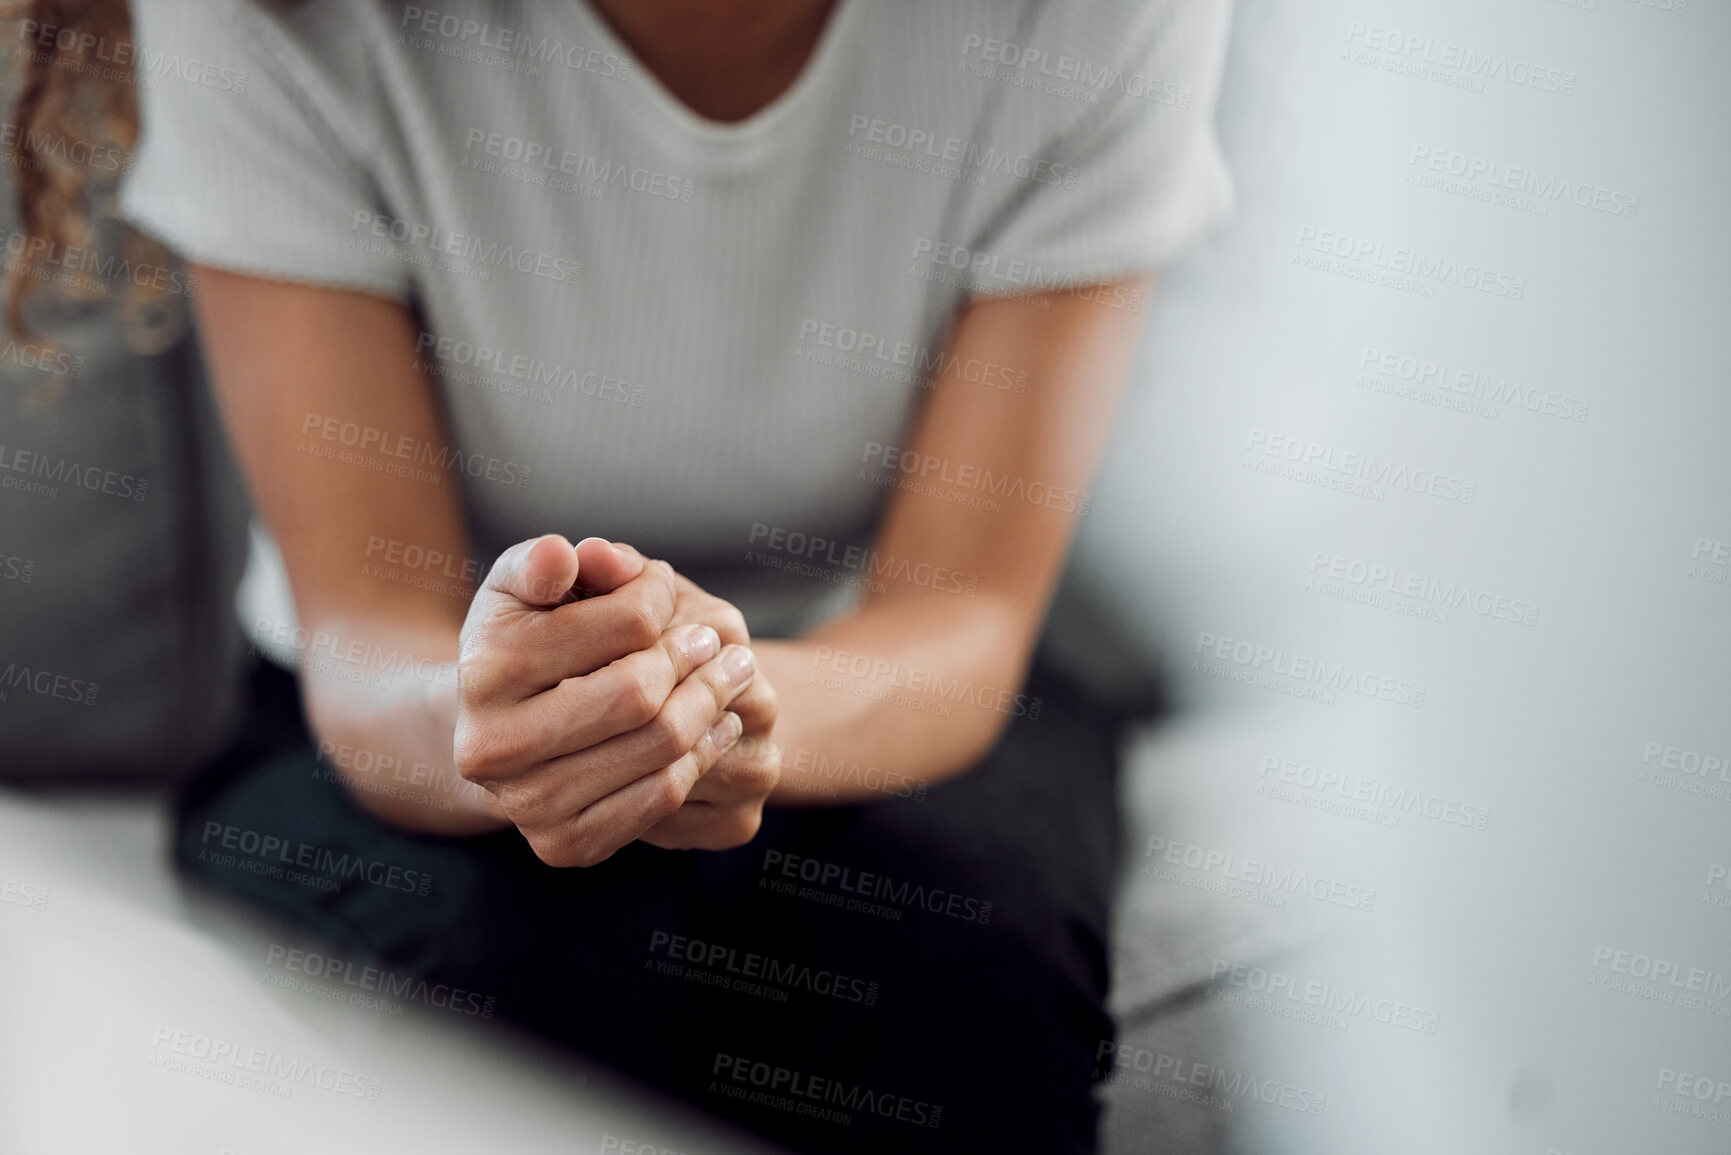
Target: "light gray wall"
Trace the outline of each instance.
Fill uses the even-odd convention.
[[[1238,1006],[1245,1042],[1235,1071],[1328,1093],[1321,1116],[1243,1101],[1235,1116],[1256,1151],[1723,1152],[1731,1143],[1731,584],[1731,417],[1727,191],[1731,186],[1731,5],[1701,0],[1240,1],[1220,120],[1241,195],[1237,222],[1165,284],[1141,378],[1078,550],[1073,582],[1124,619],[1141,655],[1158,665],[1185,714],[1149,739],[1134,788],[1159,794],[1155,836],[1239,857],[1179,876],[1192,889],[1256,859],[1377,890],[1372,912],[1291,896],[1360,935],[1320,934],[1310,950],[1266,964],[1291,978],[1435,1011],[1435,1035],[1344,1015],[1345,1029]],[[1255,470],[1254,430],[1472,483],[1470,503],[1387,484],[1375,499]],[[1531,626],[1456,607],[1436,622],[1399,611],[1411,598],[1362,605],[1312,588],[1318,558],[1338,557],[1539,607]],[[1431,189],[1419,148],[1483,159],[1639,201],[1631,217],[1535,196],[1544,211],[1490,201],[1484,180]],[[1584,421],[1501,403],[1482,416],[1434,403],[1465,395],[1422,385],[1409,398],[1361,385],[1370,348],[1504,381],[1557,410],[1587,405]],[[1421,293],[1343,275],[1378,271],[1367,256],[1318,271],[1314,233],[1365,241],[1520,278],[1520,300],[1419,277]],[[1343,797],[1262,772],[1267,757],[1463,807],[1468,826],[1373,804],[1355,818],[1313,804]],[[1231,681],[1301,655],[1424,686],[1417,708],[1336,689],[1332,704],[1294,697],[1295,678]],[[1391,35],[1428,37],[1432,59],[1458,49],[1573,88],[1562,94],[1494,78],[1460,88],[1461,67],[1414,76],[1386,52]],[[1204,634],[1249,644],[1247,665],[1213,656]],[[1132,901],[1179,900],[1172,880]],[[1650,959],[1675,967],[1648,990]]]

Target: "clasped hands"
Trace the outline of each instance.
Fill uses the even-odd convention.
[[[778,711],[775,691],[757,670],[744,618],[735,607],[630,547],[590,537],[577,545],[552,534],[520,543],[501,555],[469,609],[460,637],[459,702],[453,755],[459,774],[489,791],[543,861],[556,866],[592,866],[638,838],[666,849],[725,849],[749,842],[759,827],[764,803],[779,781],[780,751],[770,739]]]

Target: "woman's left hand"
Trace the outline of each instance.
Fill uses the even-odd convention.
[[[760,668],[753,680],[727,707],[743,721],[741,736],[693,786],[680,809],[641,835],[641,840],[666,849],[726,849],[744,844],[756,835],[765,802],[780,780],[781,749],[772,738],[778,712],[778,695]],[[723,647],[732,644],[750,646],[751,638],[743,615],[732,603],[710,594],[683,575],[676,575],[677,601],[668,629],[687,624],[704,624],[716,629]],[[579,587],[592,592],[608,592],[613,572],[636,572],[637,566],[626,561],[641,555],[629,545],[593,538],[578,542]]]

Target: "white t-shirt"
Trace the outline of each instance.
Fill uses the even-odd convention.
[[[868,467],[879,446],[904,444],[958,306],[971,296],[1094,283],[1160,266],[1227,211],[1232,189],[1211,122],[1228,17],[1223,0],[1000,0],[840,0],[800,78],[770,105],[738,124],[706,121],[671,95],[582,0],[317,0],[284,10],[252,0],[134,0],[144,122],[123,211],[193,261],[259,275],[368,290],[411,304],[420,322],[419,357],[448,414],[452,444],[432,447],[307,413],[303,438],[369,468],[458,471],[477,559],[545,531],[626,539],[741,604],[757,633],[793,633],[874,569],[905,563],[865,551],[888,494]],[[963,366],[981,392],[1025,385],[1008,366]]]

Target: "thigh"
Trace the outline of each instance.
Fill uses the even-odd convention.
[[[541,863],[516,831],[465,839],[420,836],[379,821],[357,806],[317,753],[298,717],[292,679],[266,670],[246,738],[183,793],[177,812],[176,860],[185,873],[311,931],[356,966],[385,961],[394,973],[450,985],[476,995],[491,1013],[590,1052],[649,1081],[669,1086],[678,1068],[671,1059],[696,1030],[699,1009],[685,987],[669,987],[644,970],[645,947],[654,933],[688,929],[699,897],[690,858],[637,843],[589,870],[556,870]]]
[[[1091,1076],[1100,1041],[1113,1038],[1106,1000],[1108,914],[1116,841],[1116,725],[1059,679],[1036,669],[1027,693],[1042,700],[1038,717],[1018,717],[979,766],[925,795],[854,808],[774,812],[750,847],[703,858],[705,901],[698,915],[699,930],[726,951],[755,953],[794,977],[787,1001],[715,1005],[706,1017],[723,1047],[692,1089],[700,1099],[806,1149],[830,1151],[1092,1151],[1097,1116]],[[801,967],[827,977],[828,997],[808,990]]]
[[[725,853],[669,852],[636,843],[595,868],[562,871],[542,864],[514,831],[478,839],[425,838],[380,823],[351,802],[281,705],[253,726],[249,743],[188,791],[181,809],[177,858],[194,875],[309,927],[339,948],[494,999],[498,1013],[798,1148],[813,1151],[1092,1151],[1096,1117],[1091,1078],[1096,1047],[1113,1032],[1106,1010],[1108,905],[1115,840],[1115,727],[1079,694],[1038,670],[1027,688],[1040,716],[1017,718],[978,767],[920,797],[832,810],[773,811],[751,845]]]

